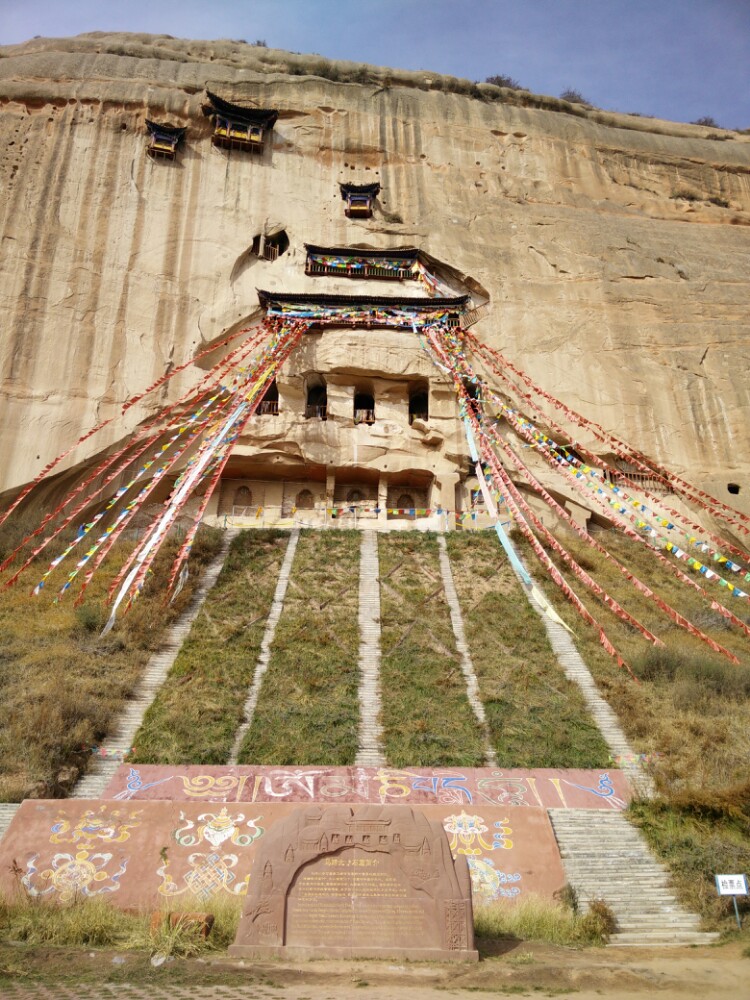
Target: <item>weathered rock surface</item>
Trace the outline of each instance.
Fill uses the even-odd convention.
[[[364,84],[274,71],[292,65],[300,74],[316,62],[231,42],[192,42],[146,36],[97,34],[64,40],[40,40],[0,49],[0,309],[2,317],[1,489],[21,485],[99,419],[116,415],[127,398],[216,338],[260,316],[256,289],[365,293],[369,284],[327,278],[325,289],[304,274],[304,241],[323,245],[418,246],[488,290],[490,308],[473,332],[504,352],[546,389],[725,501],[750,512],[747,437],[749,418],[750,136],[568,107],[518,94],[490,102],[439,90],[440,78],[363,69]],[[271,148],[262,158],[227,153],[210,145],[210,124],[200,111],[206,87],[226,98],[281,110]],[[154,162],[145,155],[145,117],[188,126],[187,145],[175,164]],[[337,182],[344,180],[381,183],[380,207],[370,220],[346,220]],[[246,256],[254,234],[285,228],[291,248],[273,263]],[[70,458],[79,463],[119,437],[146,414],[135,407]],[[202,373],[197,368],[169,383],[172,397]],[[740,496],[727,496],[728,481],[742,485]],[[378,335],[378,350],[387,350],[387,337]]]

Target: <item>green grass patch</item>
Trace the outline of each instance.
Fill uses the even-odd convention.
[[[386,758],[390,766],[482,766],[485,761],[482,733],[468,701],[440,573],[436,536],[429,534],[400,532],[381,535],[378,540],[381,584],[381,651],[382,714]]]
[[[608,766],[609,752],[603,738],[590,715],[578,687],[566,677],[551,648],[543,624],[527,598],[493,532],[449,533],[447,545],[468,641],[493,744],[501,767],[570,767],[583,768]]]
[[[200,576],[200,569],[213,558],[221,545],[221,532],[203,527],[199,533],[191,556],[191,577],[173,605],[164,604],[167,575],[181,538],[170,537],[159,556],[145,591],[127,614],[120,614],[115,628],[103,639],[99,636],[109,612],[104,602],[108,586],[133,546],[121,542],[88,587],[85,603],[75,608],[73,590],[58,605],[51,602],[53,583],[37,598],[29,593],[47,567],[52,552],[45,551],[14,587],[0,593],[0,800],[19,801],[25,796],[54,797],[65,795],[92,758],[91,747],[106,746],[106,736],[137,683],[151,654],[159,647],[166,630],[189,603]],[[10,521],[0,536],[0,551],[8,551],[23,538],[23,530]],[[54,590],[62,583],[59,575]]]
[[[354,764],[358,742],[358,649],[359,645],[358,602],[360,532],[334,531],[301,531],[283,610],[277,628],[253,721],[238,757],[241,763],[344,766]]]
[[[288,533],[274,530],[254,530],[241,533],[233,541],[221,574],[208,596],[166,680],[146,714],[144,721],[136,736],[134,761],[141,763],[180,764],[224,764],[229,755],[255,669],[267,618],[288,539]]]

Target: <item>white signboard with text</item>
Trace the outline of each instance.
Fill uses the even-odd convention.
[[[717,889],[719,895],[748,895],[748,884],[747,877],[742,874],[717,874],[715,877]]]

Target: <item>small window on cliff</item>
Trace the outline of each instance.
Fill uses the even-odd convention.
[[[280,230],[272,235],[259,234],[254,236],[250,253],[262,259],[273,261],[283,254],[289,247],[289,240],[285,230]]]
[[[428,391],[424,388],[420,387],[415,389],[410,392],[409,401],[409,424],[411,425],[415,419],[427,421],[429,417]]]
[[[323,420],[327,420],[327,390],[326,385],[321,376],[313,376],[308,383],[305,413],[305,418],[317,418]]]
[[[727,488],[729,493],[733,495],[738,495],[740,492],[740,485],[736,483],[728,483]]]
[[[354,420],[355,424],[373,424],[375,421],[375,405],[374,398],[371,394],[359,392],[354,395]]]
[[[270,384],[258,406],[257,414],[262,415],[278,415],[279,394],[275,378]]]
[[[296,508],[303,510],[311,510],[315,508],[315,503],[313,494],[309,489],[304,489],[299,492],[296,498]]]

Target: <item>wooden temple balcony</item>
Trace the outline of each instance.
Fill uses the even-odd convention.
[[[175,159],[178,146],[183,141],[186,131],[186,127],[178,127],[154,122],[146,119],[145,124],[149,133],[149,140],[146,151],[151,158],[173,160]]]
[[[230,119],[223,119],[217,115],[212,140],[213,145],[228,149],[243,149],[251,152],[262,153],[264,146],[264,130],[259,126],[251,126],[241,122],[234,122]]]
[[[368,218],[372,216],[373,203],[380,191],[380,184],[376,182],[368,185],[358,185],[346,183],[340,183],[341,198],[345,201],[345,216],[350,217]]]
[[[354,411],[354,421],[355,425],[362,424],[368,424],[370,425],[375,423],[375,413],[374,409],[358,409]]]
[[[318,419],[323,421],[327,420],[327,404],[308,404],[305,408],[305,414],[304,412],[305,419]]]
[[[311,333],[328,326],[364,328],[392,327],[410,330],[427,322],[443,324],[455,328],[460,326],[469,299],[468,295],[452,297],[356,296],[303,293],[279,293],[258,289],[260,305],[268,315],[288,320],[301,319]]]
[[[404,280],[415,279],[419,276],[409,269],[388,269],[372,264],[366,264],[345,269],[334,265],[322,264],[316,261],[307,261],[304,272],[308,275],[327,275],[356,278],[381,278],[395,280]]]
[[[230,150],[234,149],[262,154],[265,144],[266,133],[271,131],[278,117],[278,111],[274,109],[266,109],[248,108],[232,104],[207,91],[209,104],[203,106],[203,113],[214,120],[214,130],[211,141],[213,145]]]

